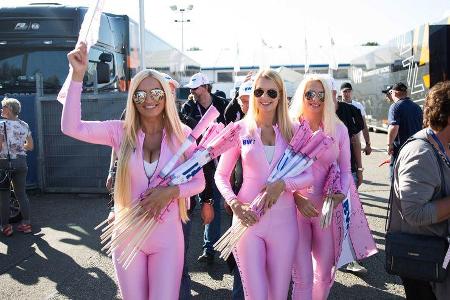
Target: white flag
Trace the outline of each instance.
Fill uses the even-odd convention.
[[[336,60],[335,53],[335,44],[333,38],[330,33],[330,58],[329,69],[333,70],[337,70],[338,68],[338,64]]]
[[[239,45],[237,42],[236,47],[236,51],[235,62],[234,66],[233,71],[236,73],[240,71],[239,52]]]
[[[308,51],[308,47],[306,33],[305,31],[305,42],[304,46],[305,60],[304,66],[305,74],[307,74],[309,69],[309,62]]]
[[[82,41],[86,43],[88,53],[91,47],[91,46],[95,44],[98,40],[101,17],[101,15],[104,6],[105,0],[95,0],[97,1],[92,1],[91,5],[85,15],[80,30],[78,39],[77,44]],[[72,68],[70,68],[69,73],[59,93],[58,92],[57,100],[62,104],[64,104],[67,94],[72,75]]]

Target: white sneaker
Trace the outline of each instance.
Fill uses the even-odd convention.
[[[367,273],[367,269],[359,264],[357,261],[353,261],[347,265],[346,270],[350,271],[351,272],[365,274],[363,273]]]

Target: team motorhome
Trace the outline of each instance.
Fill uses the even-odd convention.
[[[381,91],[399,81],[403,82],[408,86],[411,99],[421,105],[423,104],[427,91],[437,82],[450,79],[450,17],[435,24],[425,24],[399,36],[366,55],[352,60],[349,75],[353,85],[353,97],[364,104],[366,111],[367,125],[377,131],[387,131],[388,124],[387,119],[390,104],[385,98]]]

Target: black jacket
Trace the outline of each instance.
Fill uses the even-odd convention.
[[[193,100],[187,100],[182,106],[180,113],[180,117],[182,122],[191,128],[195,127],[201,118],[204,113],[207,109],[204,108],[199,104]],[[225,113],[225,108],[227,107],[228,103],[226,99],[217,96],[213,94],[210,94],[212,99],[212,105],[219,111],[220,115],[216,121],[226,124],[224,115]]]
[[[187,100],[183,105],[180,112],[180,118],[182,122],[191,128],[194,128],[207,110],[199,104],[192,100]],[[213,197],[213,187],[215,184],[214,180],[215,164],[213,160],[203,167],[204,174],[206,183],[204,191],[200,195],[200,201],[214,198]],[[216,121],[221,123],[226,124],[224,116],[225,109],[228,103],[226,99],[210,94],[212,98],[212,105],[218,110],[220,114]]]
[[[351,171],[356,173],[357,169],[357,164],[356,159],[354,155],[354,151],[351,140],[352,136],[359,133],[364,127],[364,123],[362,115],[360,110],[354,106],[350,104],[339,101],[338,104],[338,109],[335,111],[339,118],[344,124],[347,127],[350,140],[351,165]]]

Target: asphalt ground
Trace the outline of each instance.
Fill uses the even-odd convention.
[[[19,232],[8,238],[0,234],[0,299],[120,299],[111,259],[100,251],[99,232],[92,229],[107,216],[107,197],[103,195],[81,194],[36,194],[30,196],[34,234],[25,235]],[[388,166],[377,167],[387,156],[384,149],[386,135],[379,133],[371,133],[372,146],[376,149],[370,156],[363,155],[365,181],[359,190],[361,198],[379,253],[361,262],[369,270],[366,274],[358,275],[345,271],[338,271],[329,299],[397,299],[404,298],[404,291],[398,278],[387,274],[384,270],[384,230],[387,201],[389,191]],[[192,227],[191,244],[187,257],[192,282],[191,291],[192,299],[230,299],[232,284],[232,277],[225,262],[216,258],[215,264],[209,266],[197,263],[197,258],[202,249],[203,229],[197,207],[192,218]],[[230,221],[229,216],[223,213],[222,230],[225,230]]]

